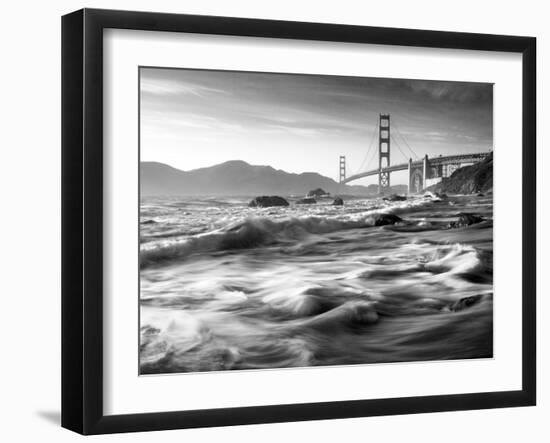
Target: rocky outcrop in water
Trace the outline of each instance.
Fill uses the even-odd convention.
[[[344,202],[342,198],[338,197],[336,197],[333,202],[332,205],[340,206],[344,205]]]
[[[375,214],[373,217],[374,222],[374,226],[378,226],[391,225],[402,221],[402,219],[398,216],[394,214]]]
[[[307,193],[306,197],[318,197],[328,195],[330,195],[331,194],[327,192],[321,188],[317,188],[313,190],[311,190]]]
[[[296,204],[314,204],[318,202],[313,198],[307,197],[306,197],[301,199],[300,199],[296,201]]]
[[[264,207],[285,206],[290,206],[287,200],[279,196],[259,196],[251,200],[248,206],[251,207]]]
[[[462,298],[455,302],[450,305],[449,308],[451,311],[456,312],[461,311],[472,306],[476,304],[481,300],[482,296],[480,295],[473,295],[475,296],[471,296]]]
[[[428,199],[439,199],[444,200],[448,198],[448,195],[444,193],[428,191],[423,195],[423,198]]]
[[[459,213],[458,216],[458,220],[455,222],[451,222],[449,226],[451,228],[457,228],[469,226],[473,224],[479,223],[485,220],[481,217],[477,215],[469,213]]]
[[[400,195],[396,194],[392,194],[387,197],[384,197],[383,200],[388,201],[403,201],[407,200],[407,196]]]

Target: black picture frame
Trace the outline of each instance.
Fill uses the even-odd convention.
[[[536,38],[417,30],[207,16],[83,9],[64,16],[62,20],[62,426],[83,434],[93,434],[296,421],[524,406],[535,405],[536,401]],[[103,197],[103,87],[103,31],[108,28],[324,41],[507,52],[522,54],[523,83],[522,112],[523,262],[522,275],[522,389],[516,391],[492,392],[296,404],[290,404],[123,415],[103,415],[103,295]]]

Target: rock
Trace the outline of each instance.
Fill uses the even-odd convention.
[[[478,194],[477,192],[477,197],[482,197],[485,195],[481,192],[479,192]]]
[[[290,206],[287,200],[279,196],[259,196],[250,201],[248,207],[263,207],[284,206]]]
[[[141,331],[142,335],[147,336],[158,334],[160,331],[160,329],[152,327],[153,326],[145,326],[141,328]]]
[[[448,197],[449,196],[445,193],[441,193],[435,192],[435,194],[438,198],[443,199],[447,199]]]
[[[407,200],[407,196],[404,196],[396,194],[392,194],[392,195],[383,198],[383,200],[390,201],[402,201]]]
[[[461,311],[472,306],[480,301],[482,296],[480,295],[474,295],[476,296],[471,296],[462,298],[459,300],[453,303],[449,306],[450,311],[456,312]]]
[[[474,214],[468,213],[459,213],[458,216],[458,220],[455,222],[451,222],[449,225],[450,228],[456,228],[463,227],[482,222],[483,218]]]
[[[427,191],[423,196],[423,198],[437,199],[441,199],[443,194],[441,194],[437,192]]]
[[[378,226],[391,225],[402,221],[402,219],[396,215],[392,214],[377,214],[373,216],[374,224],[374,226]]]
[[[313,190],[311,190],[307,193],[306,197],[318,197],[328,195],[330,195],[331,194],[325,191],[321,188],[317,188]]]
[[[342,198],[338,197],[336,197],[333,202],[332,205],[340,205],[338,206],[344,205],[344,202]]]
[[[318,202],[313,198],[307,197],[306,197],[301,199],[300,199],[296,201],[296,204],[314,204]]]

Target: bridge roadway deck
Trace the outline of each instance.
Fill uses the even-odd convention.
[[[428,162],[430,166],[435,166],[462,163],[475,162],[480,161],[487,157],[490,153],[486,152],[486,153],[463,154],[448,156],[443,156],[428,158]],[[350,176],[340,183],[345,184],[358,179],[370,176],[377,175],[381,172],[394,172],[409,169],[409,162],[400,164],[394,165],[380,169],[374,169]],[[415,167],[422,166],[424,159],[412,161],[411,167]]]

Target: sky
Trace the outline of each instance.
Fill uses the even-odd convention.
[[[230,160],[243,160],[254,165],[267,165],[290,172],[316,172],[338,180],[339,155],[346,155],[347,176],[377,167],[377,127],[380,113],[389,113],[391,117],[391,164],[404,163],[409,158],[489,151],[493,149],[493,84],[479,83],[334,76],[154,68],[141,67],[140,72],[140,161],[157,161],[185,171],[210,166]],[[406,183],[406,173],[394,173],[391,184]],[[353,184],[375,183],[378,177],[368,177]]]

